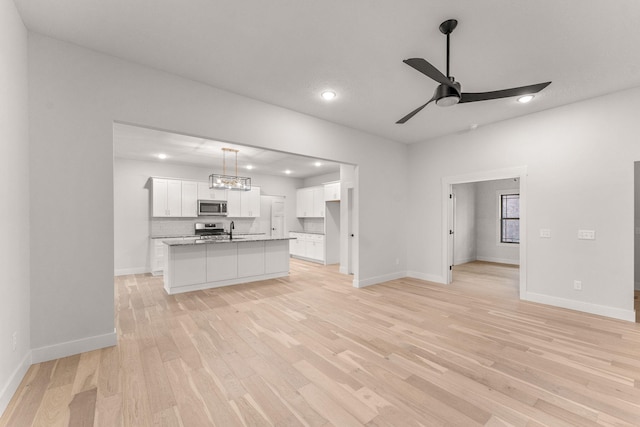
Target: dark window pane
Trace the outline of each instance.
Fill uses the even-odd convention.
[[[506,194],[501,196],[501,204],[500,208],[501,214],[501,242],[506,243],[519,243],[519,194]]]

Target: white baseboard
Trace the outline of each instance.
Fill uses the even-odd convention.
[[[485,257],[477,256],[477,261],[491,262],[496,263],[515,265],[519,265],[520,264],[519,260],[507,259],[503,258]]]
[[[528,301],[575,310],[593,314],[599,315],[627,321],[635,322],[635,310],[628,310],[579,301],[535,293],[528,292],[521,296],[521,299]]]
[[[407,273],[407,277],[441,284],[445,284],[446,282],[445,278],[443,276],[435,275],[424,273],[412,271],[408,271]]]
[[[405,271],[399,271],[401,272],[396,272],[370,278],[358,280],[353,279],[353,286],[357,288],[361,288],[389,281],[394,280],[408,276]]]
[[[32,350],[32,363],[39,363],[73,355],[98,349],[113,346],[117,344],[117,334],[115,328],[112,333],[94,336],[38,348]]]
[[[32,352],[28,351],[20,362],[0,391],[0,416],[2,416],[8,405],[20,384],[32,362]]]
[[[133,268],[115,269],[114,274],[115,276],[119,276],[137,274],[143,274],[151,272],[148,268],[144,267],[136,267],[138,268]]]
[[[464,264],[478,260],[477,257],[473,257],[469,258],[459,259],[454,259],[454,265],[457,265]]]
[[[640,291],[640,282],[636,281],[634,284],[634,290]]]

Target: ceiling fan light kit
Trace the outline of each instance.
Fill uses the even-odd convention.
[[[522,96],[518,100],[523,103],[531,101],[534,94],[539,92],[549,85],[552,81],[531,85],[488,92],[476,93],[464,93],[462,92],[460,83],[455,81],[454,77],[450,75],[450,35],[457,26],[459,22],[453,18],[445,21],[439,26],[439,30],[447,37],[446,50],[446,76],[427,61],[421,58],[412,58],[404,60],[403,62],[430,78],[439,83],[431,99],[396,122],[398,124],[403,124],[423,109],[430,103],[434,101],[438,106],[447,107],[455,105],[459,103],[466,103],[497,99],[518,96]],[[525,101],[525,95],[531,96]]]

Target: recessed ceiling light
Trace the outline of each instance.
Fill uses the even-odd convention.
[[[521,103],[527,103],[531,101],[534,97],[534,95],[525,95],[518,98],[517,101]]]
[[[293,172],[290,170],[285,170],[284,173],[286,174],[290,174]]]
[[[328,90],[323,92],[322,91],[321,95],[323,99],[328,101],[333,99],[336,97],[336,93],[333,91]]]
[[[255,167],[252,165],[248,165],[247,164],[246,169],[251,170]]]
[[[318,161],[314,163],[314,166],[318,167],[322,166],[322,163]]]
[[[161,153],[157,155],[158,158],[162,160],[166,159],[168,157],[165,153]]]

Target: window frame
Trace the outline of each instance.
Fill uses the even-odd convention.
[[[520,204],[520,191],[517,187],[513,189],[499,190],[496,193],[497,205],[497,215],[496,242],[498,246],[509,247],[514,247],[514,245],[519,245],[521,240],[520,235],[518,241],[519,242],[504,242],[502,239],[502,223],[504,219],[502,216],[502,200],[503,196],[508,195],[517,195]],[[505,218],[508,219],[517,219],[520,225],[521,215],[517,218]]]

